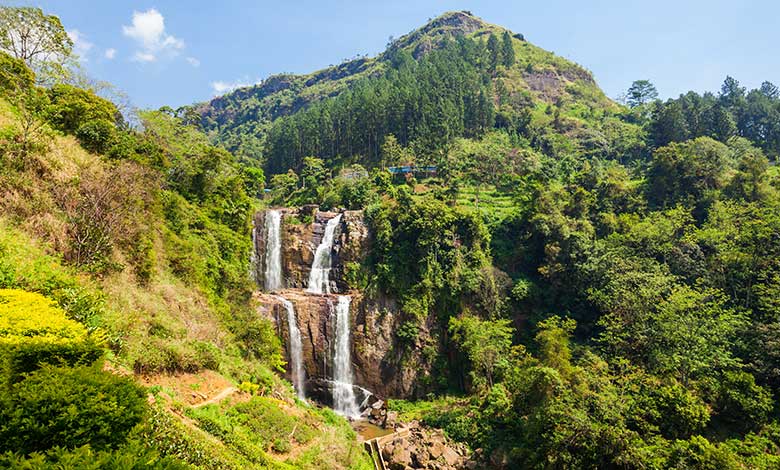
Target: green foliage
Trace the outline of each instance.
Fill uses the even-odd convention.
[[[87,444],[97,450],[115,448],[124,443],[129,432],[141,422],[146,412],[145,393],[129,379],[115,376],[92,367],[62,368],[43,367],[7,389],[0,401],[1,426],[0,433],[1,450],[26,453],[45,451],[55,446],[61,446],[72,449]]]
[[[118,117],[118,110],[111,102],[98,96],[92,91],[65,84],[57,84],[47,90],[51,104],[47,114],[48,119],[54,127],[64,132],[72,134],[77,133],[82,126],[97,122],[101,124],[113,124]]]
[[[632,108],[644,105],[653,101],[658,98],[658,92],[654,85],[649,80],[638,80],[633,82],[627,93],[627,104]]]
[[[387,155],[392,148],[392,144],[383,152],[384,139],[391,133],[399,145],[413,147],[419,155],[428,156],[453,138],[464,135],[479,135],[493,125],[493,106],[489,98],[492,93],[490,85],[485,85],[475,43],[466,39],[460,39],[426,55],[418,61],[404,62],[396,68],[389,68],[382,77],[374,77],[359,82],[335,98],[319,102],[296,114],[276,120],[267,134],[267,166],[269,173],[282,173],[288,169],[301,170],[306,156],[316,155],[329,163],[339,157],[363,156],[362,164],[369,167],[378,166],[384,158],[385,164],[401,158],[397,151]]]
[[[23,60],[14,57],[4,52],[0,51],[0,88],[3,93],[19,92],[23,90],[27,90],[33,87],[35,80],[35,76],[31,69],[28,68]]]
[[[483,386],[492,387],[496,378],[500,375],[501,369],[506,367],[511,348],[513,331],[508,320],[498,320],[494,321],[480,320],[477,316],[465,315],[459,318],[451,317],[449,323],[449,329],[452,335],[452,340],[463,349],[472,365],[472,378],[476,386]]]
[[[46,15],[40,8],[3,6],[0,10],[0,49],[18,59],[22,60],[37,73],[40,79],[47,81],[59,79],[67,76],[67,63],[72,54],[73,43],[59,19],[56,15]]]

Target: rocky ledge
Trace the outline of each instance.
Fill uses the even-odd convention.
[[[402,430],[381,440],[380,451],[383,459],[389,470],[429,469],[427,470],[457,470],[466,469],[471,470],[480,468],[476,461],[471,459],[468,448],[463,444],[454,442],[447,438],[441,430],[424,427],[415,421],[409,424]]]

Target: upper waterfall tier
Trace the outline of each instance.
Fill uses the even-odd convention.
[[[307,291],[312,293],[327,294],[331,293],[330,274],[332,267],[332,254],[336,232],[340,226],[342,215],[339,214],[327,222],[324,234],[321,242],[316,250],[314,259],[310,273]]]
[[[266,239],[265,266],[265,287],[266,291],[275,291],[282,288],[282,259],[281,250],[282,246],[281,237],[281,213],[277,210],[268,210],[265,217]]]
[[[324,253],[330,255],[330,268],[327,272],[321,271],[319,280],[314,283],[320,286],[322,292],[345,292],[349,287],[344,276],[346,266],[351,263],[360,263],[367,257],[369,246],[369,238],[368,229],[364,221],[362,211],[324,212],[318,210],[314,207],[307,206],[302,208],[283,208],[259,212],[254,219],[255,251],[253,272],[258,285],[264,290],[271,291],[287,288],[308,289],[317,250],[327,236],[329,221],[334,224],[331,244],[332,248]],[[278,243],[279,256],[272,256]],[[279,213],[278,230],[276,228],[277,219],[275,213]],[[327,274],[327,284],[321,279]],[[333,220],[340,216],[337,222]]]

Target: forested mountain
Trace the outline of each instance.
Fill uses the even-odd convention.
[[[218,142],[239,155],[259,161],[274,173],[300,168],[302,157],[311,155],[359,162],[367,166],[379,163],[379,150],[387,134],[394,134],[403,146],[412,145],[420,155],[432,154],[453,137],[478,136],[495,127],[507,129],[510,133],[527,135],[555,152],[572,145],[589,147],[602,144],[595,139],[614,141],[618,137],[611,135],[634,131],[613,117],[620,110],[600,90],[587,70],[527,42],[522,35],[487,23],[467,12],[451,12],[436,18],[423,27],[389,43],[386,51],[375,58],[361,58],[305,76],[284,75],[271,77],[259,85],[240,89],[205,104],[180,110],[181,115],[194,122],[193,111],[200,115],[199,125]]]

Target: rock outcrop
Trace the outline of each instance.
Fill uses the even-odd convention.
[[[388,468],[392,470],[422,469],[439,470],[449,470],[476,469],[481,467],[471,458],[466,444],[453,442],[445,436],[442,431],[425,427],[416,422],[411,422],[404,430],[386,438],[381,439],[381,451],[382,457]]]
[[[352,357],[357,397],[365,397],[364,388],[381,397],[391,397],[408,398],[416,395],[418,378],[427,372],[412,355],[403,364],[395,335],[398,326],[398,318],[395,301],[388,299],[369,299],[356,292],[350,292],[352,299],[350,311],[352,330]],[[271,319],[276,325],[278,334],[285,345],[289,345],[289,330],[286,313],[279,297],[289,300],[294,306],[302,341],[303,362],[306,373],[306,390],[308,396],[315,396],[323,403],[328,403],[328,380],[332,375],[332,362],[335,332],[335,320],[333,310],[337,302],[337,295],[311,294],[302,289],[286,289],[273,294],[257,293],[256,298],[264,315]]]
[[[364,388],[381,397],[411,398],[422,393],[418,386],[419,378],[429,374],[429,366],[422,360],[422,351],[427,345],[428,327],[423,324],[415,344],[401,346],[396,335],[401,319],[396,300],[379,294],[368,296],[350,288],[347,278],[350,269],[356,269],[369,255],[372,241],[362,211],[343,211],[340,226],[334,241],[330,278],[332,292],[350,295],[351,354],[357,397],[365,397]],[[332,363],[335,333],[334,308],[338,301],[338,296],[306,293],[311,267],[317,247],[321,241],[326,224],[339,213],[319,211],[316,206],[305,206],[298,209],[281,208],[282,267],[283,289],[277,292],[255,294],[262,312],[274,321],[284,344],[289,346],[289,331],[286,312],[279,297],[289,300],[294,306],[302,341],[302,353],[306,379],[306,396],[314,396],[324,403],[328,403],[329,377],[332,377]],[[264,283],[265,258],[265,212],[260,212],[255,217],[256,278],[261,287]]]

